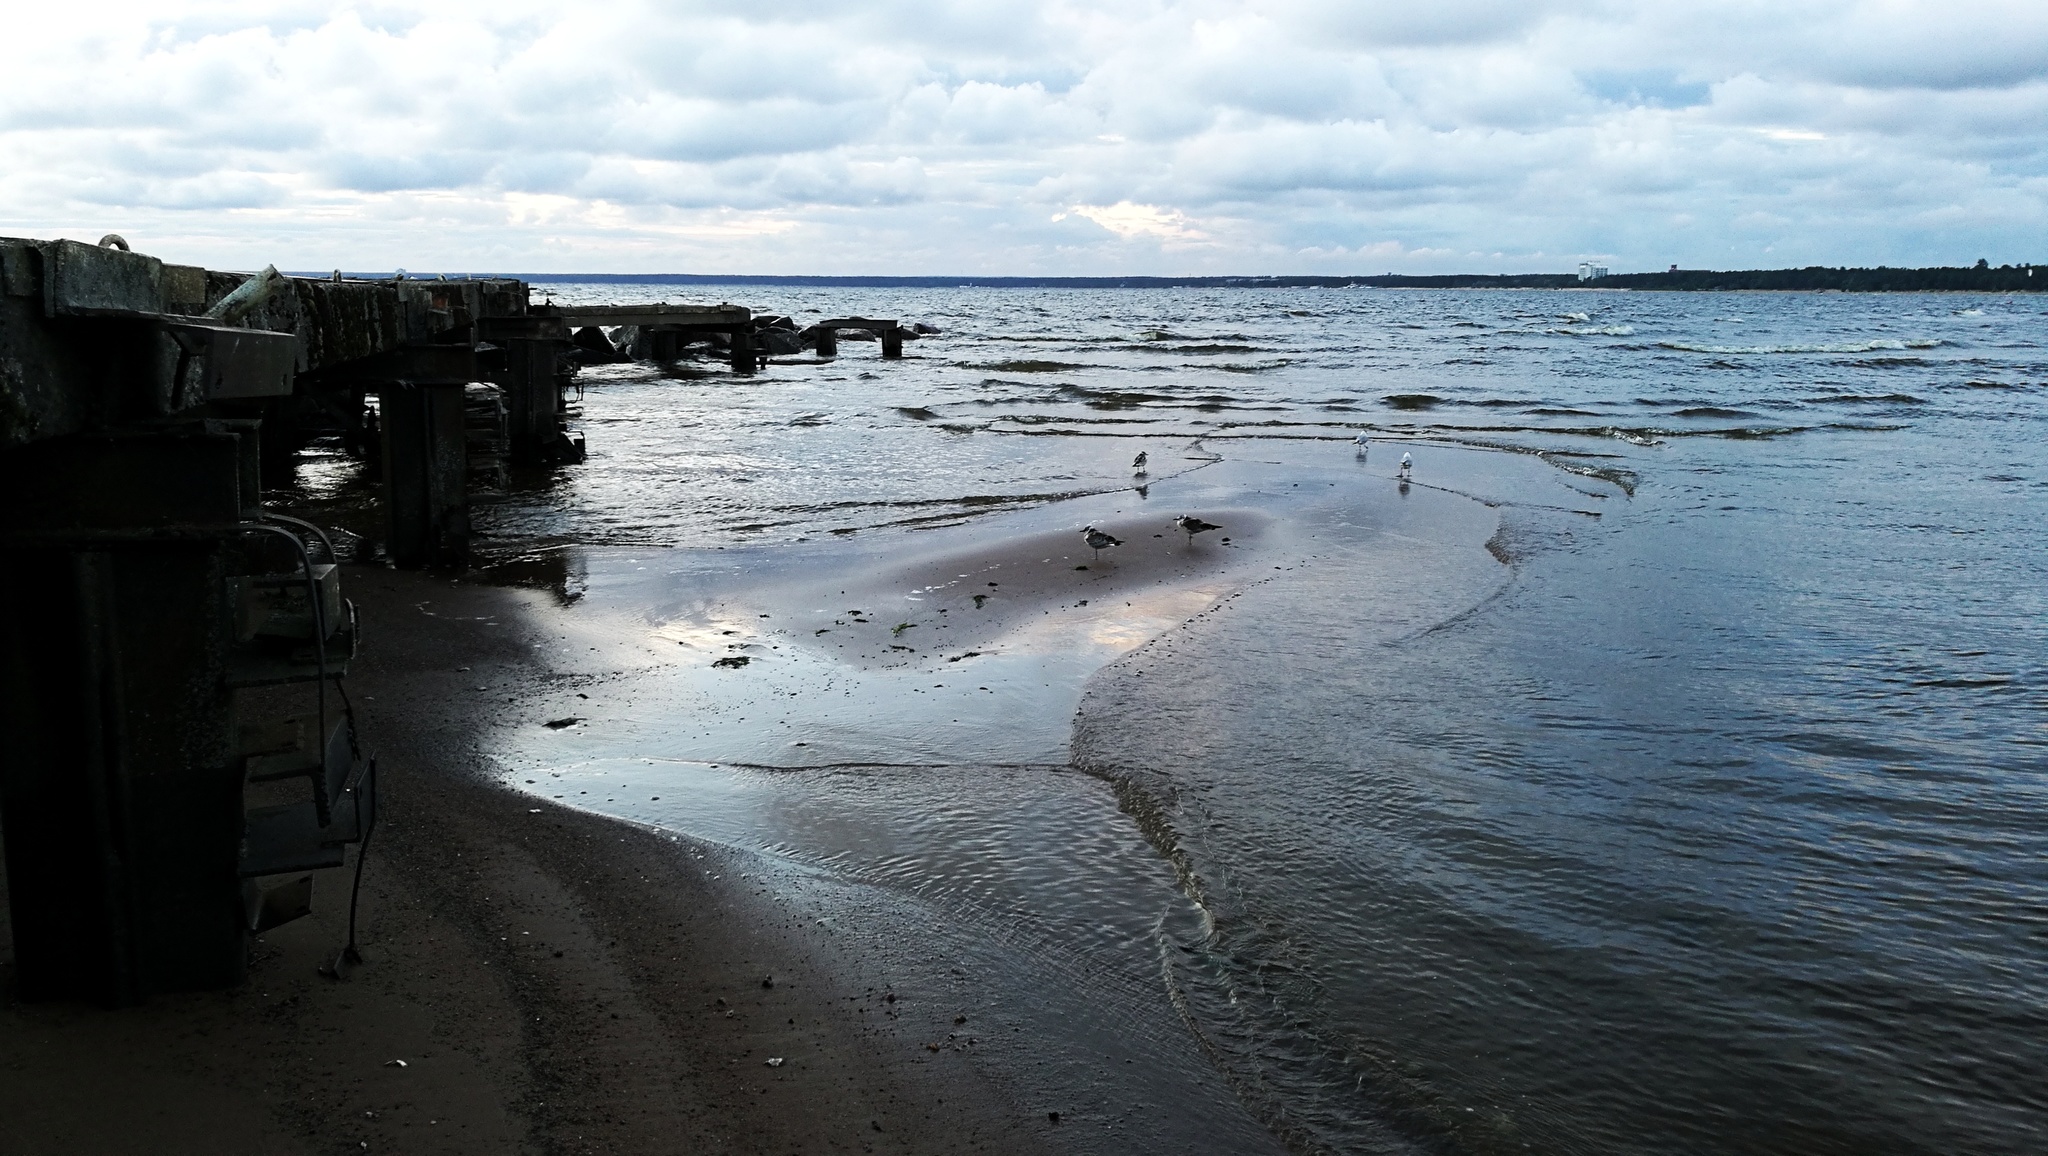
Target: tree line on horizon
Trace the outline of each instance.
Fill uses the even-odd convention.
[[[2048,290],[2048,273],[2038,275],[2031,264],[1991,266],[1982,259],[1972,267],[1872,268],[1811,266],[1797,269],[1720,271],[1679,269],[1645,273],[1615,273],[1584,281],[1576,274],[1491,274],[1383,275],[1036,277],[653,274],[505,274],[536,284],[571,282],[795,285],[828,287],[991,288],[1425,288],[1556,289],[1575,288],[1685,291],[1799,291],[1886,292],[1926,291],[2019,292]]]

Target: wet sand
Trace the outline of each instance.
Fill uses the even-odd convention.
[[[263,936],[248,984],[233,992],[166,996],[131,1011],[8,1004],[0,1014],[0,1153],[430,1151],[1281,1152],[1189,1026],[1161,969],[1203,937],[1203,914],[1129,814],[1119,787],[1069,765],[1076,706],[1094,675],[1264,579],[1319,557],[1348,518],[1393,526],[1414,513],[1406,502],[1349,481],[1311,491],[1339,518],[1303,521],[1297,472],[1234,466],[1206,471],[1178,509],[1127,492],[921,532],[732,551],[612,548],[548,552],[458,580],[359,567],[347,574],[368,638],[349,682],[384,778],[384,813],[365,870],[361,937],[369,962],[341,983],[315,973],[345,939],[347,878],[338,870],[318,880],[317,915]],[[1470,502],[1433,510],[1422,525],[1465,519],[1460,540],[1491,534],[1492,512]],[[1222,524],[1192,541],[1171,526],[1177,512]],[[1085,520],[1123,540],[1097,554],[1077,530]]]
[[[10,984],[0,1021],[0,1153],[62,1153],[991,1151],[1041,1151],[1058,1124],[1013,1102],[942,1041],[960,1013],[945,995],[892,985],[744,875],[744,854],[551,805],[489,785],[475,764],[475,738],[491,715],[458,667],[533,671],[532,644],[513,623],[517,592],[371,569],[350,575],[372,642],[350,678],[384,777],[386,807],[365,870],[360,937],[369,962],[340,983],[315,974],[345,939],[347,878],[332,870],[317,881],[317,914],[262,937],[248,983],[235,991],[161,996],[138,1010],[19,1004],[11,998],[11,944],[0,922],[0,983]],[[444,614],[416,613],[430,599]]]

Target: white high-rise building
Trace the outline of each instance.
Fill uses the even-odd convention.
[[[1581,262],[1578,268],[1578,279],[1583,282],[1599,279],[1608,275],[1609,271],[1608,267],[1588,262]]]

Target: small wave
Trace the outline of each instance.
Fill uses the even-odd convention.
[[[1092,407],[1109,409],[1132,408],[1149,403],[1170,403],[1182,400],[1177,395],[1136,391],[1101,390],[1077,385],[1062,385],[1055,393],[1061,397],[1079,400]]]
[[[1869,341],[1834,344],[1797,344],[1750,346],[1705,345],[1676,341],[1664,341],[1657,343],[1664,348],[1688,352],[1731,355],[1798,354],[1853,354],[1892,350],[1921,349],[1934,348],[1946,343],[1937,339],[1877,339]]]
[[[1580,409],[1564,407],[1536,407],[1522,411],[1527,414],[1541,416],[1599,416],[1597,412]]]
[[[1115,425],[1160,424],[1171,419],[1154,417],[1080,417],[1071,415],[1030,413],[1024,414],[1003,415],[990,420],[996,425],[1038,426],[1054,424],[1067,425]]]
[[[1274,361],[1249,365],[1226,363],[1205,367],[1217,369],[1225,372],[1246,374],[1265,373],[1285,367],[1291,363],[1284,359]]]
[[[1195,355],[1222,354],[1240,354],[1261,352],[1258,347],[1238,344],[1206,343],[1202,344],[1179,345],[1163,347],[1160,351],[1173,353]]]
[[[1709,418],[1738,419],[1758,416],[1750,412],[1711,406],[1693,406],[1675,411],[1675,416],[1690,418]]]
[[[1809,404],[1847,404],[1870,403],[1905,404],[1925,404],[1924,400],[1909,394],[1897,393],[1868,395],[1860,394],[1838,393],[1800,399]]]
[[[1013,359],[963,367],[998,372],[1037,373],[1062,372],[1086,368],[1083,364],[1031,359]]]
[[[1833,758],[1845,758],[1879,762],[1911,763],[1917,761],[1918,753],[1856,737],[1829,733],[1798,732],[1778,736],[1777,741],[1802,752]]]
[[[1567,322],[1583,323],[1590,322],[1591,318],[1589,314],[1582,312],[1572,312],[1561,315],[1560,319]]]
[[[829,415],[824,413],[808,413],[791,418],[786,424],[791,427],[812,427],[826,425],[829,420]]]
[[[897,406],[895,410],[905,416],[920,421],[928,421],[936,419],[939,415],[930,409],[922,407]]]
[[[1612,336],[1621,337],[1634,335],[1635,331],[1632,326],[1624,325],[1607,326],[1555,327],[1549,331],[1554,334],[1576,336]]]
[[[1916,680],[1911,685],[1918,688],[1978,689],[1999,689],[2013,686],[2016,680],[2010,675],[1984,675],[1980,676],[1959,676]]]
[[[1439,396],[1423,393],[1386,395],[1380,400],[1395,409],[1413,411],[1430,409],[1442,403],[1445,399]]]

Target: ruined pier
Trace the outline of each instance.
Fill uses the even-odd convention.
[[[155,992],[232,985],[245,973],[249,936],[309,910],[313,869],[341,865],[375,828],[376,762],[362,746],[342,679],[362,633],[339,576],[344,554],[326,531],[267,509],[263,489],[290,475],[294,455],[316,437],[336,438],[380,477],[388,561],[402,567],[461,566],[470,550],[469,482],[478,445],[502,450],[514,467],[580,461],[584,446],[565,429],[563,397],[591,335],[630,334],[642,356],[673,357],[686,342],[716,339],[741,373],[797,340],[740,306],[536,306],[520,280],[312,277],[222,272],[161,262],[110,236],[99,244],[0,238],[0,652],[0,799],[20,995],[132,1004]],[[895,322],[839,318],[808,342],[832,357],[834,326],[877,329],[888,357],[902,353]]]

